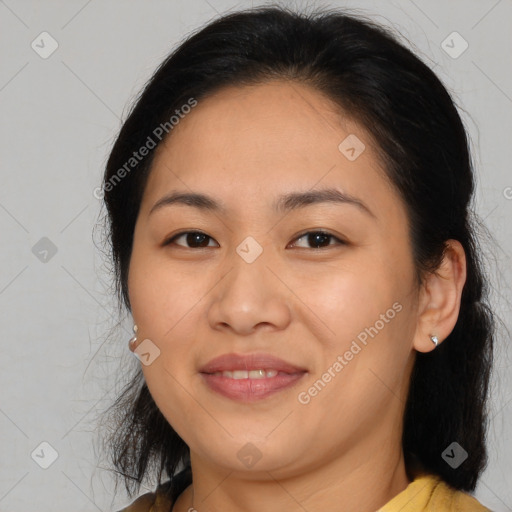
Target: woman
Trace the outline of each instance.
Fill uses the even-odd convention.
[[[119,296],[133,317],[135,334],[129,346],[140,360],[139,372],[113,408],[120,421],[110,441],[114,464],[133,493],[145,478],[158,478],[157,491],[140,497],[125,511],[296,511],[342,510],[346,512],[489,510],[470,496],[486,463],[485,414],[494,328],[493,317],[485,303],[485,286],[469,208],[474,186],[466,132],[451,98],[434,73],[381,26],[332,10],[309,15],[271,7],[234,13],[215,20],[184,42],[155,72],[123,126],[108,161],[103,182]]]

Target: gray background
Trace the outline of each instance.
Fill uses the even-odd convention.
[[[187,33],[224,12],[249,6],[253,3],[226,0],[128,1],[74,0],[70,1],[0,0],[1,67],[0,72],[0,225],[1,241],[0,306],[1,321],[0,396],[0,511],[25,512],[37,506],[41,512],[67,509],[77,511],[115,510],[128,502],[123,492],[113,498],[113,483],[96,436],[99,415],[119,392],[121,367],[139,364],[126,350],[131,328],[130,318],[117,318],[108,267],[102,252],[101,231],[94,230],[102,213],[99,200],[94,197],[109,150],[131,101],[160,61]],[[344,2],[287,2],[293,6],[351,6],[400,31],[412,47],[438,74],[455,96],[471,136],[478,177],[476,207],[497,241],[489,245],[494,285],[493,304],[504,322],[498,341],[489,434],[490,461],[475,495],[496,512],[512,511],[512,403],[511,354],[509,339],[511,226],[512,202],[511,146],[512,120],[512,77],[510,56],[512,49],[512,0],[362,1]],[[59,46],[51,55],[52,44]]]

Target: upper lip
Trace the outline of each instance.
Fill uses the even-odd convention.
[[[211,360],[199,370],[202,373],[212,373],[225,371],[244,370],[270,369],[291,374],[305,372],[306,369],[296,366],[270,354],[260,353],[248,354],[244,355],[232,353],[222,355]]]

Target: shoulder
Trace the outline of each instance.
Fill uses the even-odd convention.
[[[378,512],[467,512],[493,512],[480,503],[476,498],[465,492],[455,489],[442,480],[438,475],[432,474],[424,472],[414,474],[414,480],[410,482],[408,486],[380,509]]]
[[[158,489],[157,491],[145,494],[139,497],[127,507],[117,512],[169,512],[173,501],[162,491]]]
[[[431,508],[427,510],[444,510],[439,507],[444,506],[447,510],[459,512],[471,511],[478,512],[492,512],[474,497],[468,493],[453,488],[439,478],[430,502]]]

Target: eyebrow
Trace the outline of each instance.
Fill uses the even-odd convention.
[[[279,197],[273,204],[273,208],[276,213],[282,213],[302,208],[315,204],[327,203],[348,204],[356,207],[361,211],[375,218],[374,214],[363,201],[349,194],[343,192],[335,188],[325,188],[327,189],[314,190],[303,192],[294,192],[285,194]],[[177,204],[187,205],[202,210],[227,214],[227,207],[222,203],[207,195],[199,193],[194,193],[173,191],[157,201],[150,210],[148,216],[166,206]]]

